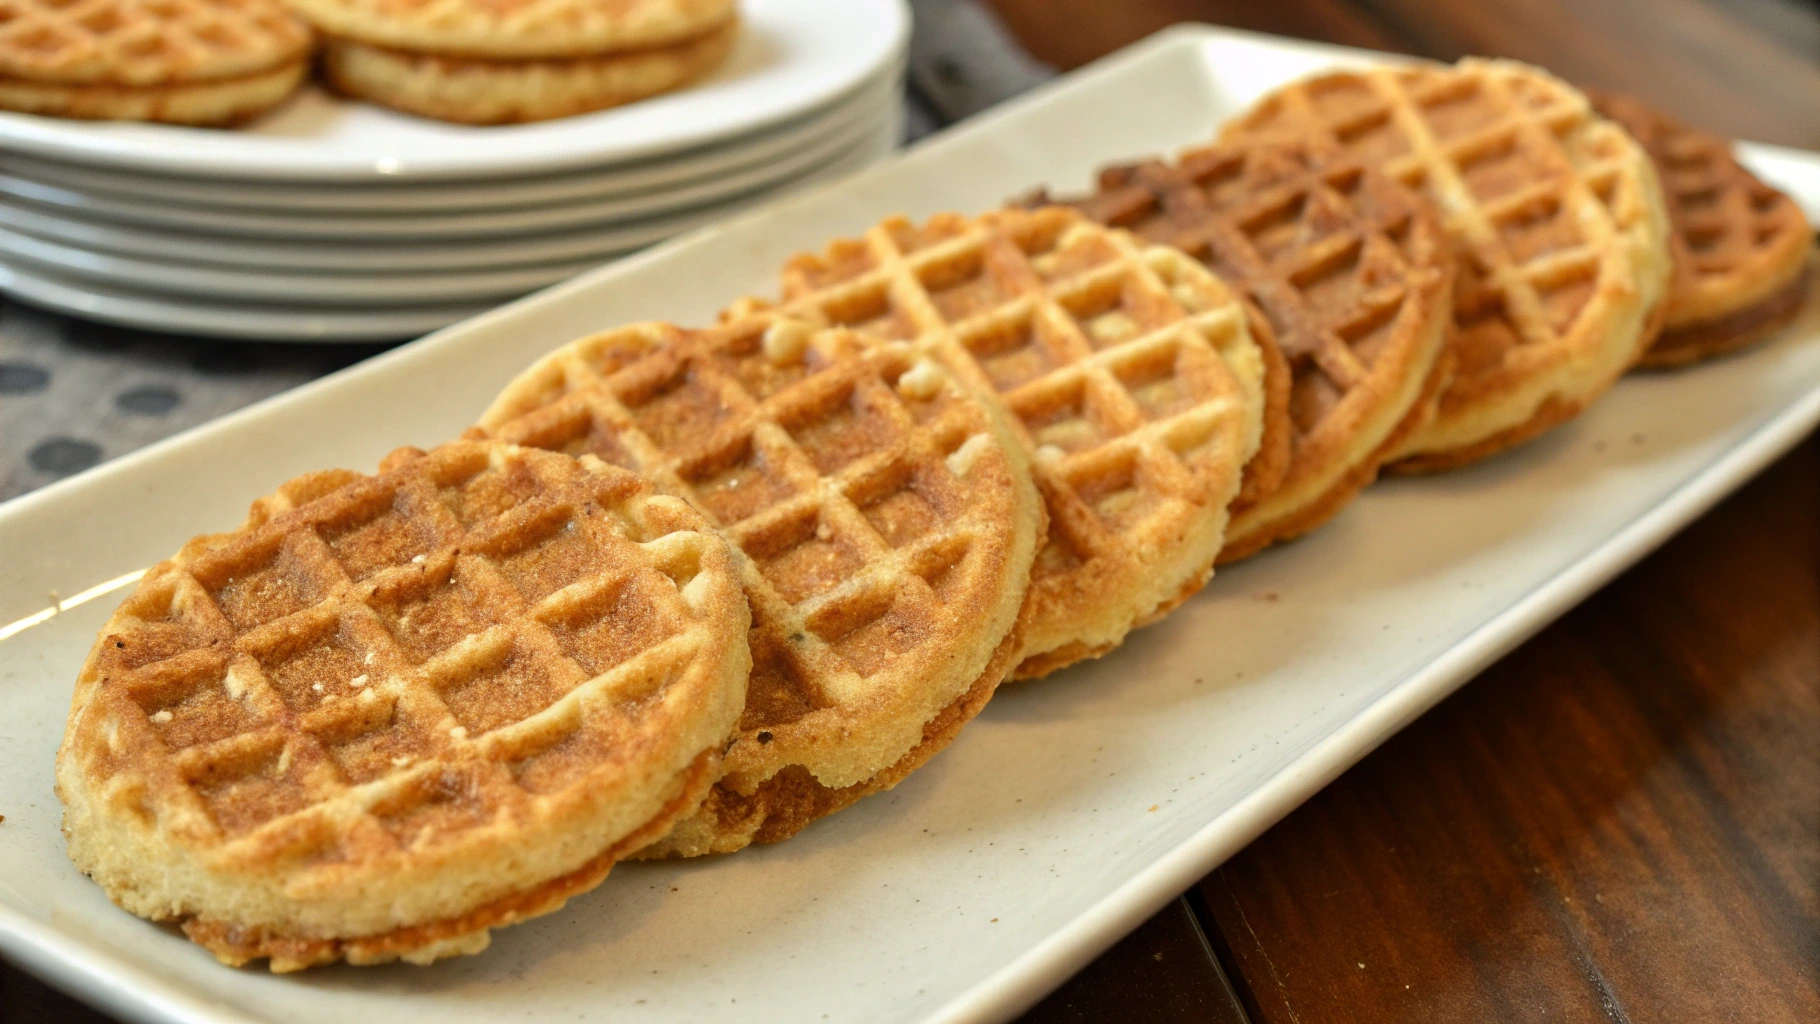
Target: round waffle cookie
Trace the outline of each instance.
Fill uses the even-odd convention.
[[[753,668],[744,716],[707,803],[646,856],[690,856],[785,839],[813,820],[894,784],[938,750],[981,708],[1012,665],[1018,648],[1017,621],[1042,529],[1042,505],[1018,445],[990,402],[903,345],[881,345],[844,330],[812,330],[800,323],[757,314],[699,331],[649,323],[585,338],[553,353],[511,383],[481,420],[481,431],[522,444],[596,456],[637,470],[710,515],[737,552],[752,613]]]
[[[1105,169],[1095,195],[1065,202],[1096,220],[1194,255],[1249,299],[1291,366],[1291,452],[1287,472],[1278,487],[1260,500],[1236,503],[1219,562],[1233,561],[1321,525],[1375,478],[1381,460],[1430,416],[1448,365],[1441,357],[1451,320],[1454,254],[1431,204],[1414,191],[1354,161],[1317,162],[1300,146],[1265,143],[1199,147],[1182,153],[1172,165],[1154,161]]]
[[[1291,139],[1329,157],[1376,167],[1434,200],[1458,255],[1451,354],[1454,372],[1432,420],[1394,452],[1397,470],[1424,471],[1458,466],[1523,442],[1576,415],[1636,361],[1661,315],[1669,277],[1668,220],[1662,193],[1646,154],[1620,127],[1594,114],[1584,96],[1545,72],[1516,62],[1468,59],[1455,66],[1404,65],[1326,73],[1276,90],[1223,129],[1222,140]]]
[[[332,37],[391,49],[458,57],[511,60],[593,56],[614,52],[669,46],[703,36],[728,25],[736,16],[736,0],[284,0],[293,10]]]
[[[104,627],[80,675],[56,770],[71,858],[121,906],[148,919],[181,921],[187,934],[230,965],[264,957],[277,972],[328,962],[428,961],[485,948],[489,930],[553,910],[599,883],[615,861],[660,836],[704,798],[741,711],[750,658],[745,640],[749,619],[732,553],[696,511],[617,467],[494,443],[465,442],[392,454],[374,477],[339,470],[302,476],[257,502],[238,531],[193,539],[175,557],[152,568]]]
[[[1743,347],[1764,337],[1796,317],[1806,296],[1813,229],[1793,199],[1759,179],[1737,161],[1729,141],[1699,132],[1631,98],[1594,94],[1595,108],[1627,129],[1648,151],[1667,195],[1675,265],[1662,332],[1642,360],[1643,366],[1666,367],[1682,365]]]
[[[729,22],[705,35],[672,46],[575,58],[507,60],[473,59],[407,52],[333,39],[324,46],[323,67],[327,81],[340,92],[422,116],[461,123],[482,124],[520,123],[569,116],[624,104],[674,89],[707,73],[724,60],[737,37],[737,22]]]
[[[156,4],[129,0],[0,0],[0,108],[64,117],[166,121],[189,124],[226,124],[252,117],[286,98],[305,77],[313,38],[309,27],[288,13],[277,0],[162,0]]]
[[[1239,490],[1241,471],[1260,446],[1264,408],[1264,357],[1250,332],[1242,299],[1205,268],[1181,252],[1098,225],[1063,207],[1009,210],[974,218],[943,214],[918,227],[899,217],[884,221],[858,239],[834,242],[822,255],[800,255],[786,265],[780,313],[814,323],[848,325],[874,337],[903,340],[1005,405],[1048,507],[1049,534],[1032,575],[1019,677],[1035,677],[1117,647],[1131,629],[1161,617],[1205,584],[1224,539],[1228,507]]]
[[[198,126],[230,126],[252,119],[278,105],[294,93],[309,71],[309,61],[298,60],[267,71],[236,78],[152,86],[125,87],[104,85],[23,82],[0,77],[0,109],[57,117],[93,120],[132,120]]]

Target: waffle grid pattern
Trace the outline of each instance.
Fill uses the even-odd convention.
[[[251,75],[303,58],[312,40],[309,29],[272,0],[0,0],[0,75],[37,83],[130,85],[141,86],[190,83]]]
[[[614,749],[651,702],[663,703],[706,639],[689,585],[713,536],[691,529],[687,509],[661,507],[631,475],[495,446],[463,444],[395,457],[380,477],[321,473],[260,502],[247,529],[161,566],[122,607],[101,642],[102,702],[121,730],[150,730],[147,763],[119,766],[149,781],[170,780],[169,813],[176,828],[219,843],[221,863],[260,864],[275,857],[332,864],[410,852],[534,818],[596,766],[624,756]]]
[[[1598,111],[1625,126],[1651,154],[1668,200],[1677,246],[1675,278],[1664,328],[1666,332],[1724,318],[1761,300],[1801,272],[1811,245],[1812,230],[1799,206],[1790,197],[1757,178],[1738,162],[1728,141],[1687,127],[1623,97],[1599,96],[1594,101]]]
[[[1094,225],[1068,210],[1052,208],[1032,212],[1006,211],[974,220],[945,214],[920,227],[900,218],[880,224],[860,239],[837,242],[821,256],[799,256],[784,269],[782,314],[814,323],[850,326],[872,337],[908,340],[983,391],[997,394],[1013,414],[1013,427],[1033,456],[1033,473],[1048,505],[1051,532],[1033,573],[1028,653],[1036,656],[1077,644],[1059,664],[1026,662],[1019,674],[1038,674],[1117,645],[1125,631],[1204,582],[1215,551],[1179,570],[1161,598],[1120,607],[1159,579],[1139,566],[1170,558],[1181,539],[1211,519],[1218,527],[1260,433],[1263,369],[1239,300],[1205,269],[1181,253]],[[1099,613],[1117,620],[1082,637],[1081,620]]]
[[[1544,90],[1534,79],[1493,71],[1483,75],[1423,70],[1388,70],[1322,78],[1279,94],[1297,123],[1316,126],[1333,152],[1357,161],[1373,161],[1395,179],[1434,196],[1461,245],[1467,285],[1455,314],[1465,332],[1495,319],[1510,346],[1556,347],[1566,342],[1599,277],[1605,253],[1616,246],[1615,198],[1631,165],[1616,132],[1597,123],[1584,99],[1565,91]]]
[[[1403,67],[1331,74],[1283,88],[1223,130],[1226,141],[1301,135],[1334,157],[1372,165],[1434,199],[1459,250],[1454,383],[1442,400],[1442,418],[1489,395],[1509,393],[1575,360],[1595,360],[1600,347],[1613,344],[1613,306],[1650,287],[1638,277],[1654,269],[1636,265],[1636,236],[1654,246],[1661,226],[1650,224],[1654,175],[1624,131],[1593,114],[1584,96],[1531,68],[1497,61],[1467,61],[1455,68]],[[1608,360],[1614,378],[1637,354],[1629,352]]]
[[[1102,170],[1096,195],[1066,203],[1098,221],[1180,249],[1247,294],[1263,314],[1291,367],[1292,465],[1279,493],[1292,502],[1321,498],[1304,492],[1303,482],[1372,467],[1383,439],[1409,412],[1436,360],[1450,308],[1453,255],[1431,206],[1417,194],[1360,164],[1314,162],[1298,145],[1205,146],[1185,152],[1172,164],[1152,161]],[[1228,543],[1243,547],[1252,530],[1269,528],[1240,509]],[[1364,450],[1357,450],[1361,433],[1369,435]]]
[[[753,614],[753,668],[741,738],[727,754],[728,785],[744,793],[790,765],[804,765],[828,788],[857,784],[895,762],[919,736],[922,724],[973,683],[977,670],[950,681],[949,692],[929,694],[926,676],[954,662],[955,647],[988,653],[1011,623],[963,645],[956,634],[989,633],[994,596],[1021,590],[1019,574],[1007,563],[1011,484],[970,480],[971,464],[996,445],[984,409],[957,394],[934,365],[913,360],[903,347],[868,345],[852,335],[759,316],[698,332],[655,323],[619,329],[570,345],[530,372],[523,392],[509,391],[481,423],[502,440],[572,453],[587,452],[636,470],[707,513],[745,558],[744,579]],[[848,763],[842,750],[883,727],[860,725],[833,741],[834,725],[932,697],[879,754]]]

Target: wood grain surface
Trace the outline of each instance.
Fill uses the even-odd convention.
[[[1255,1021],[1269,1021],[1820,1021],[1820,441],[1812,439],[1757,481],[1381,748],[1200,885]]]

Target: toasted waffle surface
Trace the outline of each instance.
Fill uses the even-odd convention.
[[[673,45],[721,28],[735,17],[736,0],[284,0],[294,11],[331,36],[394,49],[451,56],[504,59],[574,57]]]
[[[294,93],[309,71],[309,62],[301,59],[244,77],[150,86],[126,86],[27,82],[0,77],[0,109],[73,119],[146,121],[197,126],[228,126],[247,121],[274,108]]]
[[[1543,71],[1513,62],[1468,59],[1454,67],[1411,65],[1324,74],[1283,87],[1226,126],[1222,139],[1293,139],[1342,159],[1368,164],[1427,194],[1439,209],[1458,255],[1452,340],[1453,376],[1432,419],[1396,452],[1403,469],[1445,469],[1513,446],[1573,417],[1636,361],[1661,310],[1670,269],[1667,211],[1655,174],[1641,147],[1616,125],[1594,114],[1584,96]]]
[[[1152,245],[1057,206],[1035,211],[1007,210],[973,219],[943,214],[919,226],[897,217],[819,254],[798,256],[784,268],[780,314],[813,322],[849,325],[871,336],[903,340],[1005,405],[1047,503],[1050,531],[1032,577],[1020,676],[1038,675],[1116,647],[1131,628],[1155,617],[1204,583],[1222,543],[1229,506],[1262,435],[1263,357],[1250,332],[1241,298],[1204,267],[1176,249]]]
[[[1185,152],[1171,165],[1152,161],[1103,170],[1097,194],[1069,203],[1097,221],[1132,230],[1147,239],[1179,248],[1206,264],[1254,303],[1291,366],[1291,451],[1287,473],[1273,493],[1236,505],[1219,561],[1231,561],[1313,528],[1330,517],[1371,480],[1402,424],[1431,411],[1421,406],[1430,377],[1446,368],[1440,358],[1450,323],[1454,254],[1433,207],[1420,194],[1358,162],[1317,160],[1301,146],[1263,142],[1201,147]]]
[[[0,83],[8,85],[167,86],[243,78],[298,64],[308,55],[313,33],[276,0],[0,0]]]
[[[1728,141],[1694,129],[1628,96],[1594,95],[1595,109],[1625,127],[1644,146],[1654,164],[1668,201],[1675,268],[1660,337],[1643,358],[1644,365],[1673,366],[1725,352],[1758,340],[1796,315],[1807,286],[1806,266],[1814,233],[1798,204],[1739,164]]]
[[[737,36],[737,23],[731,22],[705,35],[671,46],[589,57],[515,60],[472,59],[412,53],[334,39],[323,47],[324,76],[338,91],[412,113],[441,120],[477,124],[519,123],[574,115],[631,102],[674,89],[712,70],[726,58]]]
[[[600,881],[615,860],[665,832],[703,799],[744,702],[749,618],[732,553],[697,512],[618,467],[505,445],[470,441],[389,456],[376,477],[337,471],[302,476],[257,503],[238,531],[197,538],[148,573],[103,629],[79,678],[56,770],[71,857],[126,909],[152,919],[182,921],[189,935],[232,964],[267,956],[276,971],[329,961],[428,960],[485,948],[489,929],[550,910]]]
[[[940,747],[978,708],[1010,667],[1017,621],[1042,528],[1043,510],[1020,447],[989,400],[911,349],[761,314],[696,331],[654,323],[621,328],[575,342],[536,364],[505,390],[481,420],[482,431],[516,443],[599,457],[637,470],[707,513],[737,551],[752,612],[753,668],[744,716],[708,805],[648,855],[696,855],[785,838],[811,820],[896,781]]]

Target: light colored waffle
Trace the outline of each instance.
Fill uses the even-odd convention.
[[[1451,319],[1454,254],[1431,204],[1414,191],[1358,163],[1315,161],[1299,146],[1264,143],[1201,147],[1184,152],[1172,165],[1154,161],[1105,169],[1095,195],[1068,203],[1090,217],[1189,253],[1250,299],[1291,364],[1291,453],[1287,475],[1263,500],[1237,502],[1219,561],[1224,564],[1311,529],[1330,518],[1377,475],[1378,465],[1411,424],[1433,413],[1422,396],[1439,390],[1428,383],[1447,368],[1441,357]]]
[[[16,88],[23,85],[100,86],[174,86],[245,78],[296,65],[307,57],[313,33],[276,0],[0,0],[0,82]]]
[[[1455,66],[1408,65],[1322,74],[1275,91],[1223,129],[1222,139],[1293,139],[1336,158],[1371,165],[1428,195],[1438,207],[1459,255],[1454,306],[1453,375],[1434,418],[1395,453],[1405,471],[1453,467],[1520,443],[1578,414],[1637,360],[1659,316],[1670,270],[1667,212],[1656,176],[1640,146],[1618,127],[1593,113],[1585,96],[1541,70],[1513,62],[1468,59]]]
[[[188,934],[230,964],[267,956],[275,972],[343,958],[359,965],[400,958],[420,962],[485,948],[489,929],[549,911],[599,882],[615,860],[655,838],[700,804],[741,710],[750,661],[745,639],[749,618],[732,553],[696,512],[629,473],[591,460],[472,441],[390,455],[375,478],[340,470],[299,477],[257,503],[238,531],[193,539],[175,558],[152,568],[103,629],[79,678],[56,772],[71,857],[123,907],[146,918],[182,921]]]
[[[294,11],[330,36],[392,49],[454,57],[520,59],[595,56],[614,52],[674,45],[723,27],[735,17],[736,0],[284,0]]]
[[[415,114],[447,121],[476,124],[518,123],[563,117],[616,106],[675,89],[711,71],[727,57],[737,36],[737,22],[730,22],[708,34],[673,46],[579,58],[520,60],[467,59],[411,53],[332,39],[323,48],[324,77],[340,92]]]
[[[146,121],[198,126],[227,126],[245,122],[274,108],[293,94],[309,72],[309,60],[299,60],[240,78],[216,79],[192,83],[129,87],[124,86],[26,82],[0,77],[0,109],[73,119]]]
[[[834,242],[822,255],[799,255],[784,268],[780,314],[817,323],[848,325],[875,337],[904,340],[1006,405],[1047,504],[1051,529],[1032,576],[1019,677],[1036,676],[1115,648],[1132,628],[1158,618],[1204,585],[1223,541],[1228,507],[1239,489],[1241,470],[1259,447],[1264,403],[1262,354],[1251,336],[1242,299],[1186,254],[1093,223],[1062,207],[1032,211],[1010,210],[973,218],[941,214],[919,227],[899,217],[884,221],[858,239]]]
[[[696,332],[655,323],[620,328],[573,343],[536,364],[505,390],[481,420],[481,430],[517,443],[593,455],[639,471],[711,516],[738,552],[752,613],[753,671],[743,720],[705,807],[647,855],[694,855],[784,839],[812,820],[892,784],[946,743],[1003,679],[1017,648],[1016,623],[1042,529],[1042,507],[1020,448],[990,402],[904,346],[877,344],[844,330],[813,331],[798,323],[758,314]]]
[[[1675,366],[1734,350],[1764,337],[1796,316],[1806,295],[1813,230],[1797,203],[1741,166],[1727,140],[1697,131],[1631,98],[1594,94],[1595,109],[1620,124],[1641,142],[1653,161],[1668,201],[1675,266],[1661,335],[1642,359],[1645,366]]]

